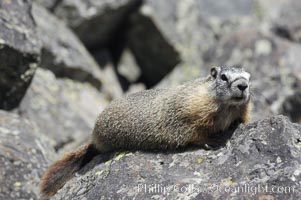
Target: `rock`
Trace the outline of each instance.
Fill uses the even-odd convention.
[[[254,116],[253,120],[258,120],[270,115],[279,113],[278,111],[284,99],[288,96],[293,94],[295,89],[294,86],[301,74],[300,65],[297,58],[298,53],[301,53],[301,49],[295,44],[277,37],[269,33],[264,33],[253,28],[243,28],[238,30],[228,37],[222,39],[213,47],[204,54],[203,58],[205,62],[205,66],[214,66],[219,65],[238,66],[243,67],[252,74],[252,86],[251,84],[252,100],[254,103]]]
[[[58,5],[61,0],[33,0],[38,3],[44,7],[51,11],[53,11],[57,5]]]
[[[301,92],[300,90],[296,90],[296,92],[292,95],[288,96],[284,101],[281,108],[280,108],[281,110],[279,112],[287,116],[289,116],[292,121],[295,122],[301,123]]]
[[[123,52],[117,67],[117,70],[118,74],[122,76],[128,80],[128,82],[133,83],[137,82],[140,76],[141,78],[141,70],[137,64],[135,59],[133,55],[130,51],[129,49],[125,49]]]
[[[147,0],[145,6],[141,8],[142,12],[146,14],[152,18],[169,42],[175,45],[176,50],[179,52],[182,62],[160,83],[160,87],[168,87],[172,85],[176,85],[197,77],[204,72],[201,67],[204,65],[201,57],[202,53],[208,49],[216,41],[214,34],[209,25],[202,16],[197,1],[190,1],[186,0],[182,1],[174,1],[170,0],[166,1],[159,1]]]
[[[119,81],[124,91],[128,90],[131,84],[134,84],[132,78],[128,79],[118,72],[119,65],[125,65],[119,62],[124,48],[129,49],[135,58],[137,65],[133,67],[140,69],[141,75],[135,81],[145,84],[149,88],[153,86],[172,70],[176,64],[180,61],[178,53],[174,49],[167,41],[160,32],[152,20],[148,17],[137,12],[142,0],[128,0],[118,1],[96,2],[76,1],[78,2],[64,0],[59,4],[55,10],[55,14],[62,18],[72,27],[79,37],[88,48],[92,54],[96,57],[99,50],[105,47],[109,49],[112,55]],[[70,8],[75,11],[70,13]],[[128,74],[133,74],[131,70]]]
[[[31,15],[31,5],[30,1],[20,0],[22,1],[13,1],[8,0],[0,2],[0,61],[1,59],[0,74],[0,109],[10,110],[17,107],[25,93],[27,88],[29,85],[36,69],[39,58],[40,50],[40,45],[36,35],[36,27]]]
[[[178,52],[174,48],[164,37],[151,18],[137,12],[130,16],[126,32],[126,40],[125,44],[129,49],[132,53],[135,58],[135,60],[139,67],[141,72],[140,76],[137,82],[141,82],[145,84],[147,88],[151,88],[156,84],[176,66],[180,62],[180,58]]]
[[[108,47],[113,58],[115,70],[119,81],[124,91],[128,91],[131,86],[135,84],[144,84],[146,88],[150,88],[154,86],[176,66],[180,61],[179,53],[175,49],[162,34],[152,19],[140,12],[133,12],[123,26],[123,30],[118,32],[112,39]]]
[[[42,7],[34,3],[33,8],[33,15],[35,18],[37,23],[39,35],[43,43],[41,63],[41,67],[51,70],[58,78],[69,78],[75,81],[89,83],[97,89],[102,91],[110,99],[120,97],[123,93],[118,82],[114,82],[110,81],[116,76],[114,73],[109,73],[106,69],[108,65],[112,64],[112,60],[110,57],[103,63],[99,62],[99,65],[90,54],[82,43],[72,31],[61,21]]]
[[[185,42],[180,39],[184,39],[188,41],[189,37],[195,37],[189,39],[194,40],[204,36],[197,36],[190,31],[196,30],[201,31],[200,34],[204,34],[207,31],[214,31],[215,34],[218,34],[217,37],[222,37],[223,35],[227,35],[232,32],[231,26],[235,27],[238,25],[246,25],[256,20],[256,13],[254,13],[254,7],[257,3],[247,0],[226,0],[221,2],[206,0],[186,0],[178,1],[168,0],[164,1],[146,0],[145,5],[142,9],[155,19],[161,29],[173,43],[178,42]],[[206,43],[203,48],[209,48]],[[200,25],[197,27],[188,25]],[[201,30],[205,28],[205,30]]]
[[[62,0],[57,6],[54,10],[54,12],[59,18],[63,20],[76,32],[79,37],[89,49],[97,49],[101,46],[105,46],[111,40],[113,35],[117,33],[115,32],[120,29],[122,24],[126,21],[129,15],[134,11],[140,7],[142,0],[114,0],[108,1],[76,0]]]
[[[68,144],[77,145],[82,142],[87,142],[91,134],[94,127],[94,123],[98,115],[105,106],[107,102],[102,94],[88,84],[80,83],[67,79],[56,79],[53,73],[47,70],[42,69],[38,69],[31,85],[19,108],[20,115],[29,119],[35,121],[40,130],[41,133],[51,138],[51,143],[55,148],[56,150],[60,150]]]
[[[93,58],[89,54],[84,46],[79,40],[75,34],[61,21],[51,14],[44,8],[34,3],[33,8],[33,16],[37,24],[39,35],[42,41],[43,48],[42,51],[41,63],[41,67],[51,70],[57,77],[65,77],[82,82],[88,82],[99,90],[103,82],[102,72],[99,67]]]
[[[123,95],[123,91],[121,83],[118,78],[118,73],[116,72],[116,68],[114,64],[114,60],[112,57],[111,53],[106,49],[100,49],[94,52],[93,51],[93,55],[102,70],[102,74],[104,82],[102,90],[105,94],[110,94],[108,95],[107,95],[110,100],[122,97]]]
[[[183,0],[179,1],[169,0],[161,1],[151,0],[147,0],[141,10],[153,19],[169,42],[175,45],[176,49],[181,55],[182,61],[160,84],[159,87],[164,87],[172,85],[176,85],[197,77],[206,75],[208,73],[202,58],[203,53],[215,45],[222,37],[226,37],[232,34],[238,27],[253,26],[258,24],[256,15],[253,10],[254,5],[254,1],[244,0],[235,1],[231,0],[222,1],[198,0]]]
[[[103,67],[103,71],[102,72],[105,78],[104,93],[110,95],[107,95],[107,99],[110,100],[123,97],[124,94],[123,91],[121,84],[118,79],[114,65],[112,63],[108,63]]]
[[[123,197],[139,199],[160,199],[164,198],[171,199],[189,198],[202,199],[259,199],[269,195],[272,199],[297,199],[301,194],[300,186],[301,174],[300,166],[301,162],[301,126],[290,122],[286,117],[276,116],[246,125],[241,125],[235,131],[231,139],[226,146],[215,151],[208,151],[200,149],[192,149],[181,152],[158,153],[149,153],[137,152],[116,154],[111,160],[103,162],[105,156],[99,155],[94,159],[74,178],[69,181],[53,199],[114,199]]]
[[[301,46],[298,44],[294,43],[290,43],[290,44],[289,48],[287,48],[285,53],[280,59],[280,61],[281,65],[286,66],[287,66],[287,70],[291,72],[300,82],[301,80],[301,64],[299,60],[299,59],[301,55]]]
[[[54,151],[46,137],[41,134],[40,133],[36,125],[28,120],[20,118],[19,116],[4,111],[0,111],[0,189],[0,199],[38,199],[38,185],[41,176],[46,167],[50,164],[50,160],[53,161],[54,157]]]
[[[264,20],[268,27],[272,29],[274,33],[281,37],[285,38],[289,40],[297,42],[301,42],[301,28],[300,17],[301,2],[297,0],[289,0],[279,1],[275,2],[275,1],[268,0],[266,1],[258,1],[258,3],[261,8],[262,12],[262,16]]]

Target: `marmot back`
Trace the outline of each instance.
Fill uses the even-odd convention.
[[[226,67],[213,67],[208,77],[191,81],[177,87],[168,89],[156,89],[148,90],[126,96],[125,98],[113,101],[100,115],[95,125],[91,143],[83,147],[79,150],[72,152],[51,166],[43,176],[41,184],[41,190],[44,196],[48,197],[54,194],[77,171],[99,153],[111,152],[118,150],[156,150],[175,149],[190,145],[214,145],[216,141],[211,139],[212,134],[216,136],[226,130],[234,123],[238,122],[247,123],[249,116],[249,82],[250,74],[240,68]],[[56,172],[55,176],[51,175]]]

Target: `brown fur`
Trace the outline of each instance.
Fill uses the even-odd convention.
[[[119,150],[156,150],[175,149],[192,144],[203,145],[213,143],[208,139],[212,135],[217,135],[226,130],[236,121],[246,123],[249,118],[249,103],[233,105],[216,98],[214,87],[216,83],[214,78],[210,76],[205,79],[198,79],[172,89],[159,89],[143,91],[112,102],[99,116],[94,129],[92,137],[92,144],[84,146],[77,150],[68,154],[49,168],[44,175],[41,182],[41,191],[43,195],[49,197],[56,193],[64,184],[68,180],[85,164],[95,156],[99,152],[109,152]],[[92,146],[92,151],[88,150]]]
[[[228,129],[232,123],[236,120],[238,120],[243,123],[249,122],[250,116],[250,105],[249,103],[239,106],[234,106],[226,105],[212,97],[209,90],[208,91],[210,81],[208,81],[196,87],[191,89],[189,93],[190,95],[186,97],[186,106],[184,112],[187,117],[193,121],[192,126],[194,130],[189,142],[191,144],[204,145],[212,142],[207,139],[213,134],[217,134],[224,131]]]
[[[97,153],[94,149],[93,151],[93,145],[89,144],[87,144],[82,146],[76,150],[66,154],[59,160],[49,167],[41,179],[40,186],[40,190],[42,194],[42,198],[44,199],[48,199],[56,193],[59,189],[63,187],[66,182],[73,177],[76,172],[88,161],[92,159]],[[90,154],[87,158],[87,152],[91,153]]]

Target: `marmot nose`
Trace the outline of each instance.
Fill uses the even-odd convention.
[[[240,89],[238,90],[244,91],[247,87],[248,89],[248,85],[245,83],[241,83],[236,86]]]

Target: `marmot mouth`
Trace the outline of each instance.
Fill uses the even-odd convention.
[[[244,100],[244,96],[239,96],[241,97],[233,97],[232,99],[236,101],[239,101]]]

